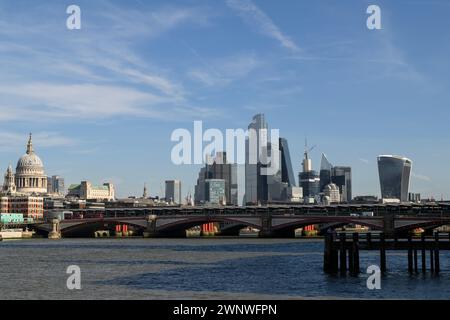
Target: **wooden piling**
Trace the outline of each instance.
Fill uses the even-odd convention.
[[[423,232],[421,235],[421,243],[422,247],[421,251],[422,269],[422,273],[426,273],[426,258],[425,241],[425,235]]]
[[[408,261],[408,272],[411,273],[413,272],[413,264],[412,247],[412,242],[411,235],[408,235],[408,255],[407,253]]]
[[[351,274],[355,273],[354,272],[354,248],[352,244],[348,249],[348,269]]]
[[[332,235],[329,233],[327,233],[325,237],[324,253],[323,268],[324,272],[329,273],[330,273],[331,269],[331,254],[332,248],[333,242],[332,244],[333,239]]]
[[[359,274],[360,272],[359,253],[359,234],[357,233],[353,233],[353,245],[352,243],[353,251],[353,257],[354,261],[353,266],[354,270],[354,274]]]
[[[415,247],[413,252],[414,264],[414,272],[417,273],[418,271],[418,263],[417,250]]]
[[[385,243],[385,236],[383,232],[382,234],[381,232],[379,242],[380,240],[380,266],[381,272],[386,272],[386,262]]]
[[[436,232],[435,235],[435,268],[435,272],[437,275],[440,271],[440,267],[439,252],[439,232]]]
[[[434,250],[432,249],[430,249],[430,271],[433,272],[434,272]]]
[[[347,253],[346,246],[346,234],[344,233],[340,233],[340,270],[341,274],[346,274],[347,270],[347,260],[346,251]]]

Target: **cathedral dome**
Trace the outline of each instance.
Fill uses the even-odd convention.
[[[43,165],[42,161],[37,155],[33,153],[34,154],[26,154],[21,157],[18,161],[17,165],[16,170],[33,169],[43,169]]]
[[[16,169],[15,178],[15,182],[18,192],[31,194],[32,193],[47,193],[47,178],[45,174],[43,163],[39,156],[34,153],[31,134],[27,145],[27,149],[26,153],[18,160]]]
[[[26,154],[25,154],[18,160],[16,168],[16,174],[18,173],[31,174],[35,173],[44,174],[44,168],[43,163],[39,156],[34,153],[31,137],[31,134],[28,142]]]

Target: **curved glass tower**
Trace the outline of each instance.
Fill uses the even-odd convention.
[[[378,167],[381,191],[381,195],[383,199],[398,199],[402,202],[406,202],[408,199],[408,193],[411,170],[412,165],[412,161],[408,158],[390,155],[380,155],[378,158]]]

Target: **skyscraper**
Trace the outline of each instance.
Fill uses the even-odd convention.
[[[226,183],[224,179],[206,179],[205,182],[205,197],[206,203],[213,204],[224,204],[226,199],[225,198],[225,193],[226,189],[225,187]]]
[[[345,202],[350,202],[352,199],[352,180],[351,167],[345,166],[333,166],[328,159],[325,154],[322,153],[321,163],[320,178],[320,192],[324,192],[324,187],[331,183],[335,184],[339,189],[341,197],[340,201]]]
[[[260,173],[263,166],[261,162],[261,155],[259,151],[265,148],[267,153],[268,143],[264,136],[259,133],[263,130],[268,130],[268,124],[266,123],[264,114],[258,114],[253,117],[253,121],[248,125],[249,135],[253,130],[254,136],[246,138],[246,154],[245,177],[245,202],[249,204],[256,204],[259,202],[267,203],[268,196],[267,176]],[[250,145],[250,139],[253,138],[252,145]]]
[[[175,204],[182,204],[181,185],[181,181],[177,180],[169,180],[165,181],[165,197],[166,201],[172,202]]]
[[[308,201],[308,203],[311,198],[315,198],[319,194],[320,190],[320,178],[316,171],[312,170],[312,162],[308,154],[314,147],[308,150],[306,143],[305,145],[304,158],[302,163],[302,167],[303,171],[299,173],[299,184],[303,190],[303,195]]]
[[[341,196],[341,202],[350,202],[352,199],[352,176],[351,167],[345,166],[334,166],[331,171],[331,177],[332,183],[336,184],[339,188]]]
[[[288,186],[294,186],[296,185],[295,180],[289,149],[287,140],[284,138],[280,138],[280,143],[279,141],[281,156],[281,181],[288,184]]]
[[[322,153],[320,171],[319,175],[320,177],[320,192],[324,192],[324,187],[329,184],[332,183],[331,174],[332,167],[333,167],[324,153]]]
[[[277,202],[286,202],[290,201],[294,192],[298,194],[299,190],[295,190],[295,178],[293,172],[287,139],[270,137],[268,133],[268,126],[263,114],[253,116],[253,120],[248,127],[249,131],[249,136],[246,141],[245,190],[245,202],[251,204]],[[275,172],[262,172],[266,168]]]
[[[206,180],[211,179],[224,179],[225,187],[224,201],[228,204],[238,205],[238,194],[237,171],[237,164],[230,164],[227,160],[226,152],[217,152],[215,157],[213,158],[208,157],[205,167],[201,168],[199,174],[195,188],[194,198],[196,203],[200,204],[208,201],[205,191],[206,185]]]
[[[380,183],[381,195],[383,199],[397,199],[405,203],[408,199],[408,194],[410,177],[412,165],[412,161],[409,159],[404,157],[389,155],[381,155],[377,157]]]

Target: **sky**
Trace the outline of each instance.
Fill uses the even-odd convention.
[[[184,194],[193,192],[200,165],[174,165],[171,160],[171,151],[176,143],[169,140],[173,131],[181,127],[193,132],[193,120],[203,121],[203,128],[246,129],[254,114],[264,113],[271,128],[276,128],[288,140],[294,172],[299,172],[306,136],[310,145],[317,145],[311,154],[314,169],[319,169],[321,152],[325,153],[332,164],[353,167],[353,195],[380,195],[376,159],[379,154],[403,155],[414,161],[410,191],[422,193],[422,197],[450,198],[450,127],[450,76],[450,2],[445,0],[378,1],[218,0],[149,1],[143,0],[113,1],[42,1],[0,0],[0,170],[4,171],[24,153],[29,132],[33,133],[35,151],[43,160],[47,174],[64,176],[67,185],[85,180],[98,184],[108,181],[115,183],[117,196],[141,195],[145,182],[151,195],[162,195],[166,179],[181,179]],[[74,3],[81,8],[81,30],[68,30],[66,8]],[[381,30],[368,30],[366,8],[373,3],[381,8]]]

